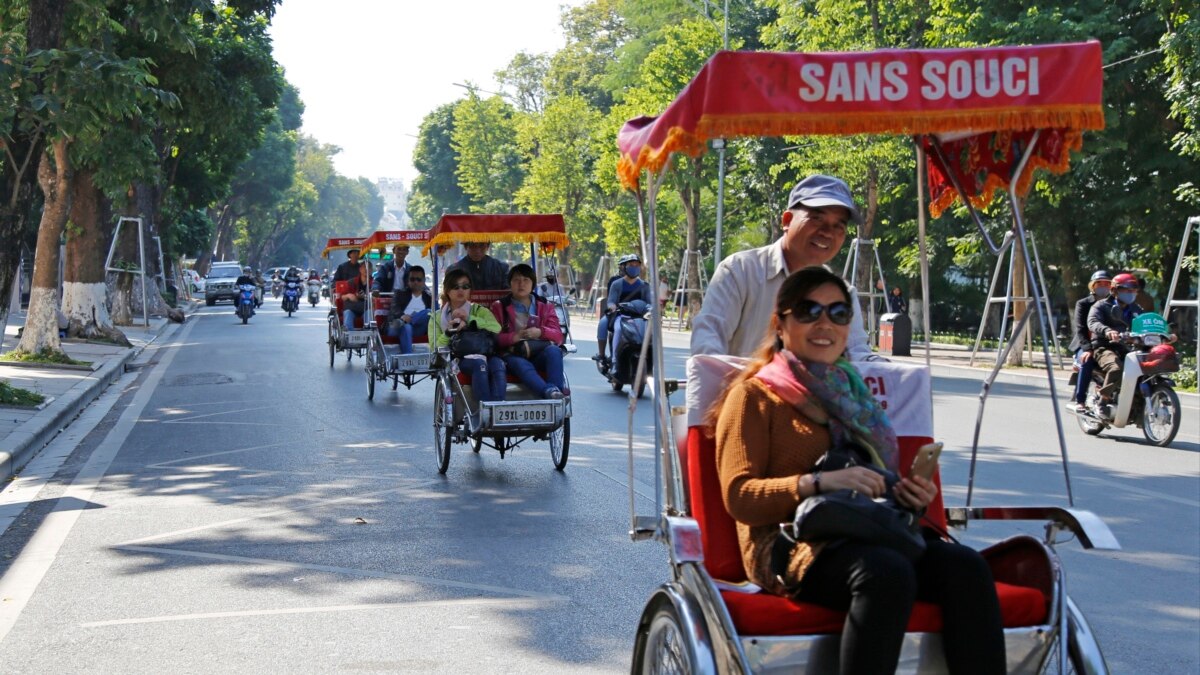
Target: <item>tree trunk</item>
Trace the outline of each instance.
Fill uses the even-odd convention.
[[[858,292],[859,313],[869,337],[875,334],[875,327],[870,325],[871,315],[870,306],[873,300],[869,295],[876,291],[871,282],[871,271],[874,266],[876,252],[874,248],[867,249],[858,244],[853,244],[858,251],[850,250],[847,255],[858,255],[858,263],[854,279],[850,280]],[[873,165],[867,168],[866,185],[866,207],[863,216],[863,224],[859,227],[856,238],[861,241],[872,240],[874,219],[878,209],[878,169]],[[876,275],[881,275],[883,270],[876,270]],[[884,289],[885,295],[888,289]]]
[[[692,160],[692,175],[690,184],[685,183],[678,191],[684,210],[687,229],[686,250],[692,252],[689,261],[687,284],[688,288],[693,289],[688,295],[688,318],[686,324],[689,330],[694,317],[699,314],[702,304],[702,296],[700,292],[700,266],[704,262],[699,254],[698,231],[698,220],[700,205],[700,184],[703,168],[700,157]],[[646,279],[648,283],[658,284],[656,279]]]
[[[49,151],[44,153],[39,163],[38,180],[44,194],[44,207],[40,222],[29,308],[23,333],[16,351],[28,353],[61,352],[57,321],[58,295],[59,241],[70,211],[72,198],[71,187],[72,171],[68,154],[68,140],[56,139],[48,150],[53,150],[53,160]]]
[[[1028,305],[1024,300],[1016,299],[1029,295],[1027,283],[1026,259],[1025,252],[1019,241],[1013,243],[1013,257],[1011,294],[1014,298],[1012,306],[1013,310],[1012,324],[1010,328],[1012,347],[1005,365],[1018,366],[1023,365],[1026,337],[1029,327],[1028,322],[1024,330],[1017,332],[1017,325],[1028,310]]]
[[[101,339],[128,346],[129,342],[123,334],[115,328],[108,312],[106,276],[104,265],[109,237],[100,214],[102,198],[93,181],[93,173],[89,170],[81,170],[75,174],[71,212],[72,226],[68,228],[64,274],[62,309],[68,320],[68,336],[76,338]]]

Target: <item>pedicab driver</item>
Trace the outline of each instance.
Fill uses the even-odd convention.
[[[474,290],[509,290],[508,281],[508,265],[488,255],[490,244],[485,242],[465,242],[467,255],[447,268],[447,273],[457,270],[461,270],[467,274]]]
[[[694,320],[691,348],[692,354],[725,354],[750,358],[760,345],[774,310],[774,300],[789,273],[811,266],[824,266],[834,258],[845,241],[848,222],[863,223],[846,183],[838,178],[822,175],[814,175],[801,180],[790,193],[787,210],[781,216],[782,238],[769,245],[736,253],[720,262],[708,287],[701,311]],[[846,354],[850,361],[884,359],[871,351],[860,313],[860,306],[855,289],[850,287],[853,313]]]

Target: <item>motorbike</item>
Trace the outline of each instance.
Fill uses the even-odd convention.
[[[281,294],[283,287],[283,282],[278,279],[274,279],[271,283],[271,292],[274,298],[279,298]]]
[[[1088,435],[1097,435],[1108,428],[1123,428],[1130,425],[1140,427],[1146,440],[1159,447],[1165,447],[1173,441],[1181,425],[1181,411],[1180,402],[1169,374],[1180,370],[1180,364],[1174,349],[1168,342],[1166,323],[1162,316],[1155,313],[1145,313],[1135,318],[1129,332],[1120,334],[1120,342],[1128,348],[1124,361],[1121,384],[1114,400],[1106,405],[1102,403],[1097,389],[1090,389],[1085,402],[1086,412],[1076,412],[1080,429]],[[1098,388],[1103,382],[1103,374],[1097,367],[1092,374],[1093,385]],[[1079,374],[1078,365],[1070,378],[1071,386],[1077,382]]]
[[[243,284],[238,287],[240,292],[236,300],[236,314],[241,320],[243,324],[247,324],[249,318],[255,313],[255,286],[250,284]]]
[[[323,279],[321,287],[321,296],[325,298],[330,298],[330,283],[328,279]]]
[[[284,295],[282,305],[283,310],[286,311],[289,317],[299,309],[300,295],[301,293],[299,281],[287,281],[283,294]]]
[[[647,333],[649,304],[641,300],[633,300],[628,302],[618,304],[616,312],[611,315],[610,321],[611,333],[609,353],[612,357],[607,361],[597,361],[598,372],[608,380],[614,392],[619,392],[628,384],[639,399],[644,391],[647,377],[651,374],[653,359],[648,359],[643,373],[638,379],[638,369],[643,342],[649,338]]]
[[[319,302],[322,290],[322,285],[320,281],[314,279],[307,282],[308,300],[314,308]]]
[[[545,299],[554,306],[554,309],[565,338],[573,341],[570,330],[570,319],[567,307],[575,306],[576,300],[569,296],[561,296],[555,295]]]

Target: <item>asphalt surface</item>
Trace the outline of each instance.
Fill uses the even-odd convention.
[[[438,476],[432,446],[432,383],[379,391],[368,403],[361,358],[327,363],[325,305],[287,317],[269,304],[244,327],[226,304],[204,309],[143,354],[144,367],[122,379],[91,411],[95,428],[75,447],[57,449],[67,459],[0,539],[0,672],[521,672],[628,672],[635,622],[650,591],[667,578],[666,552],[659,543],[630,543],[626,461],[626,398],[613,393],[593,369],[591,331],[581,328],[580,353],[567,359],[574,403],[570,459],[564,472],[554,471],[546,442],[525,444],[502,460],[496,451],[455,444],[447,476]],[[1175,446],[1163,449],[1142,445],[1137,430],[1114,437],[1087,438],[1067,420],[1075,504],[1100,514],[1124,546],[1123,552],[1083,552],[1075,542],[1061,545],[1071,593],[1089,618],[1115,672],[1200,672],[1200,416],[1190,407]],[[1049,403],[1037,387],[998,384],[988,401],[974,498],[975,504],[1065,504],[1064,482]],[[979,386],[977,378],[935,378],[937,435],[948,443],[942,463],[948,505],[963,503]],[[649,410],[644,404],[635,412],[635,498],[641,515],[654,513]],[[1040,523],[974,525],[962,537],[976,546],[1019,531],[1040,535]],[[667,342],[668,375],[682,376],[686,345]]]

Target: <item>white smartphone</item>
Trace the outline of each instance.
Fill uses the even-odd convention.
[[[910,476],[920,476],[928,480],[932,478],[934,472],[937,467],[938,459],[943,448],[943,442],[935,442],[924,445],[918,450],[909,473]]]

